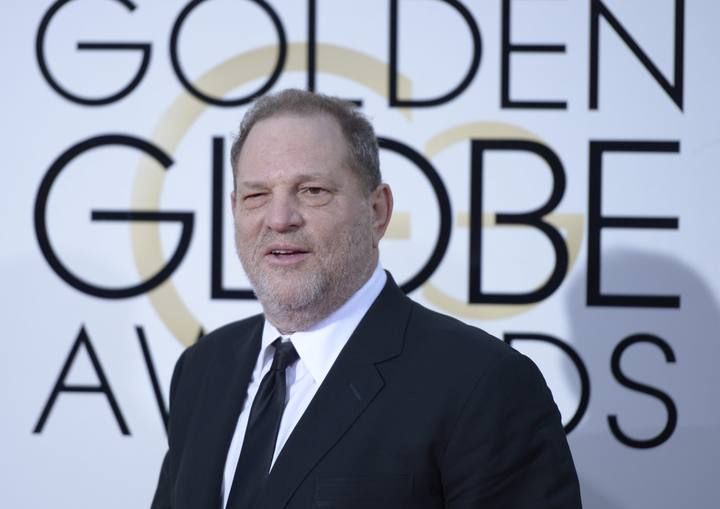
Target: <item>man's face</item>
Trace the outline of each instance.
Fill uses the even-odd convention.
[[[303,116],[284,114],[259,121],[250,131],[237,161],[236,189],[232,197],[237,249],[243,266],[268,316],[322,309],[330,305],[332,311],[367,279],[377,263],[377,245],[387,225],[391,208],[391,197],[386,211],[378,200],[389,198],[389,189],[384,185],[368,195],[358,177],[347,165],[347,145],[339,125],[328,115]]]

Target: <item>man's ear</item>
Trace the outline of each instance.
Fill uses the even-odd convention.
[[[236,203],[235,199],[236,197],[236,193],[234,189],[230,194],[230,200],[232,213],[233,217],[235,217],[236,207]]]
[[[372,225],[373,233],[373,247],[377,248],[381,239],[384,235],[391,219],[393,208],[393,197],[391,189],[387,183],[382,183],[371,193],[370,200],[372,208],[373,221]]]

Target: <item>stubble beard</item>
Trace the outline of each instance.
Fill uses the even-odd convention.
[[[334,240],[331,246],[317,246],[307,242],[302,233],[295,232],[286,234],[265,234],[252,249],[240,249],[240,240],[236,237],[236,246],[243,267],[263,308],[266,317],[281,333],[287,333],[306,330],[316,324],[336,310],[359,289],[370,276],[374,268],[377,256],[373,247],[369,225],[356,223]],[[285,241],[313,247],[310,260],[303,261],[299,267],[266,266],[263,259],[266,246],[275,241]]]

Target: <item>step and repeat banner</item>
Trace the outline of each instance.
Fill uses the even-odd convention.
[[[6,1],[0,5],[2,61],[1,311],[4,332],[0,341],[0,506],[4,508],[148,508],[164,451],[170,374],[178,355],[206,331],[260,311],[235,254],[229,198],[232,183],[228,148],[252,99],[292,86],[351,99],[372,119],[380,139],[382,174],[395,192],[396,212],[382,247],[382,263],[415,301],[483,328],[531,357],[543,371],[561,412],[579,473],[584,504],[588,509],[717,508],[720,455],[720,295],[718,190],[720,186],[720,3],[707,0],[62,0]]]

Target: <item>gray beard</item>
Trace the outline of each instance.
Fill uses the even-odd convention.
[[[288,270],[285,278],[279,269],[275,269],[272,274],[268,271],[248,269],[257,265],[239,256],[258,299],[262,305],[266,319],[284,334],[308,329],[328,316],[344,304],[370,277],[377,263],[378,254],[376,249],[372,248],[372,238],[364,233],[366,229],[355,224],[343,237],[337,241],[339,246],[329,265],[324,265],[315,273],[303,273],[300,278],[293,268]],[[290,288],[287,282],[292,280],[296,281]],[[285,283],[277,284],[280,279]]]
[[[272,279],[263,273],[254,278],[250,278],[255,294],[262,305],[265,316],[281,333],[286,334],[307,329],[320,321],[342,305],[342,300],[338,303],[340,295],[334,295],[333,285],[325,273],[320,273],[311,278],[296,283],[291,295],[276,287]]]

